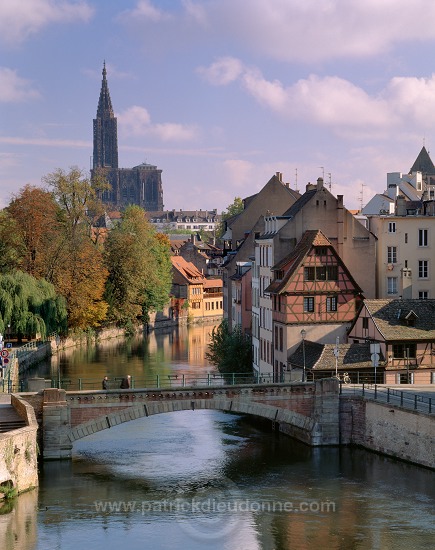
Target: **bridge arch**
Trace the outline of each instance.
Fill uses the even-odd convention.
[[[163,401],[156,401],[137,404],[106,414],[101,415],[73,427],[68,431],[68,438],[71,443],[100,431],[108,429],[136,419],[162,414],[189,410],[193,412],[197,410],[215,410],[237,414],[249,415],[269,420],[279,426],[287,426],[286,432],[290,433],[289,427],[292,427],[292,435],[307,442],[311,438],[319,435],[319,427],[315,421],[291,410],[261,403],[248,402],[226,398],[212,398],[207,400],[202,399]]]
[[[327,379],[308,383],[276,384],[178,388],[170,389],[145,389],[82,391],[68,391],[48,388],[42,392],[42,427],[43,437],[42,450],[44,459],[71,458],[73,442],[92,434],[145,416],[188,410],[211,409],[254,416],[269,420],[281,431],[310,445],[339,445],[339,396],[337,380]]]

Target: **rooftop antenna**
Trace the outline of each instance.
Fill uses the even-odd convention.
[[[362,214],[363,204],[363,199],[364,187],[367,186],[363,183],[361,184],[360,199],[360,211]]]
[[[298,170],[296,167],[295,172],[295,190],[298,191]]]
[[[331,192],[332,185],[331,178],[331,173],[327,173],[329,180],[329,191]]]
[[[318,167],[322,169],[322,177],[324,181],[325,171],[325,170],[323,166]]]

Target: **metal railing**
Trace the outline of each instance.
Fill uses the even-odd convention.
[[[427,414],[431,414],[435,413],[435,398],[420,394],[414,393],[408,389],[404,390],[384,386],[380,386],[376,384],[364,384],[360,385],[350,384],[344,384],[340,381],[340,395],[359,395],[366,399],[386,403],[390,405],[410,409]]]
[[[246,373],[231,373],[227,374],[213,373],[207,373],[203,376],[198,376],[183,374],[158,374],[152,377],[131,377],[130,382],[130,389],[157,389],[193,387],[199,386],[204,387],[231,385],[266,383],[272,383],[273,379],[272,375],[257,375]],[[80,378],[76,379],[66,378],[53,378],[51,381],[51,387],[64,389],[68,391],[102,390],[102,379],[90,378]],[[107,390],[112,390],[123,389],[119,387],[124,377],[116,377],[108,380],[107,385]]]

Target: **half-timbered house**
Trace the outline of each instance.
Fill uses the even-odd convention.
[[[283,371],[287,368],[289,355],[300,343],[302,339],[320,343],[335,343],[337,338],[344,340],[348,329],[355,318],[363,298],[361,289],[331,243],[320,230],[307,230],[291,254],[272,267],[273,279],[265,292],[271,294],[273,306],[272,312],[273,332],[273,371],[275,380],[281,379]]]

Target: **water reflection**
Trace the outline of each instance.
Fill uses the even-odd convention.
[[[186,326],[156,331],[144,336],[140,335],[125,339],[117,338],[99,341],[96,346],[84,346],[62,350],[50,360],[42,363],[31,374],[57,380],[59,376],[63,379],[76,380],[80,378],[100,380],[107,374],[112,381],[128,374],[139,380],[156,380],[157,376],[180,375],[196,375],[214,371],[216,369],[204,358],[206,353],[214,325],[200,325]]]
[[[25,550],[31,550],[36,547],[37,537],[37,522],[38,490],[33,490],[22,494],[17,498],[4,502],[0,502],[0,548],[3,550],[12,550],[16,549]]]
[[[63,550],[82,544],[86,547],[112,549],[122,546],[129,549],[156,548],[275,550],[306,549],[359,549],[400,550],[431,547],[435,533],[433,521],[435,497],[432,472],[360,450],[334,448],[312,449],[287,437],[263,430],[248,419],[215,411],[183,411],[141,419],[95,434],[76,443],[73,462],[44,463],[41,479],[40,505],[39,522],[38,549],[59,547]],[[214,502],[223,504],[223,510],[184,508],[176,507],[175,503]],[[291,504],[295,510],[271,508],[283,503]],[[96,503],[106,504],[106,509],[97,509]],[[328,508],[320,509],[321,503],[333,504]],[[107,507],[108,503],[120,505],[115,509]],[[312,507],[301,511],[301,505]]]
[[[74,459],[70,462],[47,462],[42,465],[38,507],[23,503],[21,511],[0,519],[0,548],[19,550],[23,548],[74,550],[78,548],[111,549],[268,550],[308,550],[321,548],[337,550],[400,550],[432,547],[435,539],[434,516],[435,492],[433,472],[358,449],[330,448],[310,448],[285,436],[270,432],[260,421],[216,411],[199,410],[157,415],[132,421],[83,439],[74,444]],[[99,343],[95,348],[68,350],[59,357],[59,366],[65,378],[102,378],[106,373],[112,378],[128,373],[136,377],[177,373],[202,373],[214,370],[205,360],[206,347],[212,327],[197,326],[125,340],[111,340]],[[170,508],[162,503],[190,503],[199,501],[223,503],[223,511]],[[57,358],[52,363],[41,366],[41,375],[57,377]],[[295,509],[267,510],[267,504],[292,504]],[[19,497],[17,504],[36,497],[36,491]],[[333,504],[333,508],[320,509],[322,503]],[[301,504],[315,507],[301,511]]]

